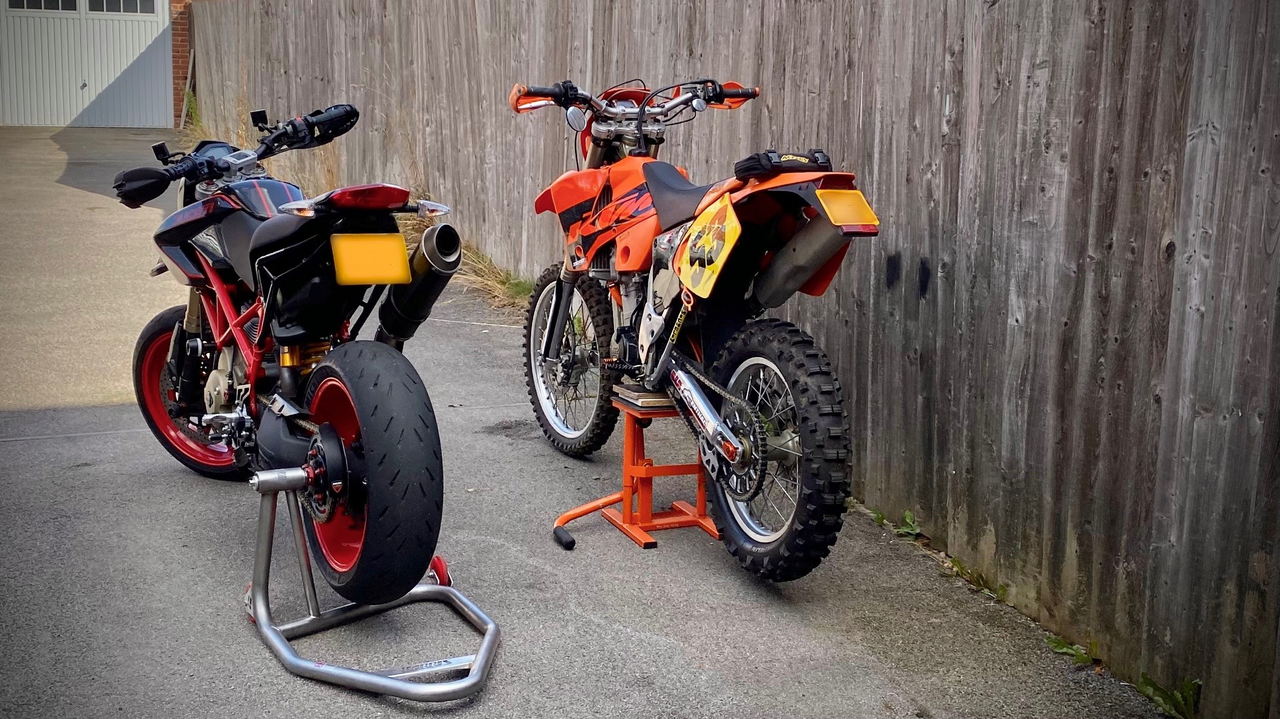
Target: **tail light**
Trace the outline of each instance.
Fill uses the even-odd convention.
[[[339,189],[318,200],[316,204],[323,204],[334,208],[348,210],[391,210],[403,208],[409,201],[410,193],[407,189],[392,185],[382,184],[370,184]]]
[[[369,184],[338,189],[315,198],[286,203],[278,208],[280,212],[303,217],[315,217],[317,207],[345,210],[374,211],[401,210],[408,204],[411,191],[397,186],[384,184]],[[419,208],[421,214],[428,217],[448,213],[448,207],[434,203],[427,203],[429,206],[425,213]]]

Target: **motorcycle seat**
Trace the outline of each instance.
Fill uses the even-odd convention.
[[[643,171],[650,196],[658,217],[661,229],[666,231],[694,218],[700,203],[714,183],[702,186],[695,186],[674,166],[666,162],[655,161],[643,164]]]

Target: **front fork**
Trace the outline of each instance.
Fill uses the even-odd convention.
[[[565,268],[561,272],[553,297],[548,328],[543,337],[541,351],[544,361],[555,362],[559,360],[565,329],[571,312],[573,293],[584,272],[572,272]]]
[[[178,412],[186,417],[203,414],[204,409],[200,379],[200,365],[204,350],[202,338],[202,305],[199,293],[195,288],[191,288],[183,321],[174,328],[169,355],[169,370],[174,380]]]

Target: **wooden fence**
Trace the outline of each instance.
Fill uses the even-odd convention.
[[[1050,630],[1088,645],[1122,678],[1203,679],[1205,717],[1278,717],[1277,625],[1280,429],[1280,2],[1272,0],[662,0],[642,3],[529,0],[392,1],[204,0],[195,4],[196,83],[203,119],[216,133],[242,137],[248,109],[262,106],[278,117],[346,100],[364,113],[358,129],[325,150],[280,160],[279,172],[310,178],[313,193],[344,182],[393,181],[421,188],[457,209],[453,220],[470,242],[510,269],[529,275],[558,258],[561,244],[555,220],[531,214],[536,192],[573,164],[566,127],[556,111],[516,117],[505,105],[510,85],[571,79],[592,90],[637,76],[655,82],[710,76],[762,86],[765,95],[737,112],[710,113],[673,132],[666,154],[703,183],[728,175],[734,160],[760,149],[825,147],[843,169],[854,170],[883,223],[881,237],[857,245],[832,291],[786,310],[829,349],[849,396],[858,498],[893,517],[912,509],[932,539]]]

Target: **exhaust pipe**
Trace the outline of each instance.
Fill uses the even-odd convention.
[[[400,349],[405,341],[411,338],[429,315],[440,295],[461,264],[461,242],[457,231],[448,224],[439,224],[426,229],[419,245],[410,258],[412,280],[407,284],[393,286],[379,309],[379,327],[375,336],[376,340]]]
[[[824,217],[816,217],[800,230],[777,252],[772,261],[756,279],[754,285],[753,296],[763,307],[771,309],[780,306],[795,293],[842,247],[850,241],[839,229]]]

